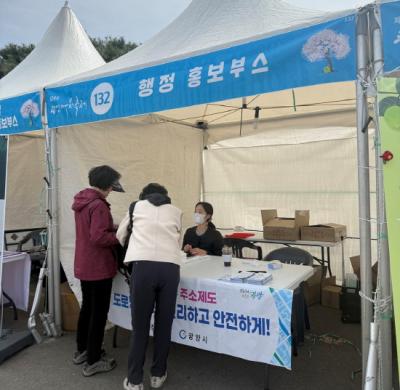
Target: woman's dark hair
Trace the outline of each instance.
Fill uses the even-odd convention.
[[[96,187],[102,190],[106,190],[110,188],[113,184],[121,178],[121,174],[109,166],[105,165],[96,167],[90,169],[88,177],[90,186]]]
[[[163,186],[157,183],[151,183],[147,185],[146,185],[143,189],[139,196],[139,200],[144,200],[148,195],[156,193],[167,196],[169,194],[168,193],[167,189]]]
[[[201,201],[196,204],[195,208],[198,206],[202,206],[206,214],[210,215],[210,219],[208,220],[208,224],[211,229],[216,229],[215,225],[211,222],[212,217],[213,213],[213,207],[210,203]]]

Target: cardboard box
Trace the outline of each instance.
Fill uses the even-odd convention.
[[[273,210],[261,210],[262,221],[263,225],[264,237],[265,239],[282,240],[294,241],[300,239],[300,228],[303,226],[308,225],[309,221],[309,210],[295,210],[295,218],[283,218],[277,216],[277,210],[275,209]]]
[[[322,278],[322,266],[314,266],[314,273],[304,284],[304,295],[308,306],[321,302],[321,287],[328,285],[335,285],[336,281],[336,277],[335,276],[327,278]]]
[[[321,284],[322,276],[322,266],[320,265],[318,265],[313,267],[314,269],[314,274],[310,277],[307,279],[306,283],[309,285]]]
[[[305,283],[304,288],[304,295],[306,303],[309,306],[313,305],[317,303],[320,303],[321,298],[321,283],[309,285],[310,284]]]
[[[340,309],[340,305],[341,287],[339,286],[331,285],[327,285],[322,288],[321,304],[324,306],[336,309]]]
[[[322,283],[322,287],[331,286],[335,286],[336,284],[336,276],[331,276],[327,278],[324,278]]]
[[[75,296],[67,283],[62,283],[60,291],[61,291],[62,320],[63,330],[68,331],[77,331],[77,325],[80,311],[80,307],[78,302]]]
[[[350,261],[354,272],[357,276],[359,281],[360,279],[361,281],[360,274],[360,255],[356,256],[350,257]],[[375,290],[377,285],[378,262],[376,262],[372,267],[372,286],[373,290]]]
[[[322,269],[321,265],[314,267],[314,274],[305,282],[303,287],[305,299],[308,306],[315,304],[320,302],[321,287]]]
[[[301,239],[305,241],[314,241],[333,242],[337,242],[341,241],[342,237],[346,237],[346,226],[333,223],[327,223],[327,224],[304,226],[301,227]]]

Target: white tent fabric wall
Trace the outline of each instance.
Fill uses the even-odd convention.
[[[204,154],[204,172],[205,178],[204,199],[213,203],[215,210],[214,221],[218,227],[229,228],[240,225],[250,229],[262,230],[260,209],[278,209],[278,216],[292,217],[295,210],[310,209],[310,224],[334,222],[347,225],[347,236],[358,237],[358,195],[356,131],[354,128],[327,128],[322,129],[283,130],[262,133],[257,135],[230,140],[213,145]],[[348,257],[359,254],[359,240],[349,240],[345,244],[345,258],[346,272],[352,272]],[[341,280],[341,247],[332,250],[332,272]],[[374,171],[371,175],[371,201],[374,205],[375,193]],[[266,245],[263,250],[265,255],[276,246]],[[319,257],[321,251],[304,248]],[[377,253],[373,247],[373,259]],[[374,152],[371,148],[371,162]],[[371,146],[374,140],[371,134]],[[371,236],[376,237],[374,230]]]
[[[125,194],[111,194],[108,200],[111,204],[115,223],[119,222],[127,212],[128,204],[137,199],[142,187],[151,182],[158,182],[167,188],[173,203],[184,211],[183,223],[184,229],[192,224],[192,216],[194,205],[199,199],[202,176],[202,161],[203,135],[202,131],[177,124],[160,123],[147,116],[138,118],[130,118],[111,122],[102,122],[96,124],[59,129],[57,138],[59,169],[58,173],[60,213],[59,217],[60,239],[60,258],[74,293],[80,298],[80,285],[73,277],[73,264],[75,241],[75,232],[74,217],[71,208],[73,197],[80,190],[88,186],[87,174],[90,168],[97,165],[109,164],[122,174],[121,182],[126,192]]]
[[[43,179],[46,171],[45,164],[44,141],[43,136],[37,135],[22,135],[20,136],[11,136],[9,142],[9,150],[8,163],[10,168],[7,177],[7,186],[6,219],[5,229],[22,229],[46,226],[45,188]]]

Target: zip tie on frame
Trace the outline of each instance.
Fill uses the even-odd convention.
[[[373,304],[375,308],[375,312],[374,317],[375,317],[375,321],[380,320],[387,320],[391,319],[393,315],[392,312],[392,297],[391,295],[385,298],[382,298],[378,299],[377,296],[377,292],[373,292],[374,298],[369,297],[360,290],[359,293],[360,297],[365,300]],[[378,316],[379,313],[379,318]]]
[[[366,218],[359,218],[360,221],[372,223],[379,225],[386,225],[387,223],[387,221],[379,222],[378,221],[376,218],[364,219]]]
[[[382,171],[383,173],[383,169],[382,168],[378,168],[374,166],[366,166],[358,165],[358,168],[369,170]]]

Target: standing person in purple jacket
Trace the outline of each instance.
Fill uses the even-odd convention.
[[[125,192],[119,182],[121,175],[111,167],[105,165],[92,168],[89,172],[89,183],[91,187],[83,190],[75,195],[72,207],[75,215],[76,236],[74,269],[75,277],[81,281],[82,301],[77,332],[77,349],[72,360],[76,364],[85,363],[82,370],[83,376],[90,376],[102,372],[106,372],[115,368],[116,364],[114,359],[106,356],[101,349],[106,321],[109,308],[112,285],[112,281],[117,271],[117,261],[114,254],[114,247],[118,242],[109,204],[106,200],[111,191]]]

